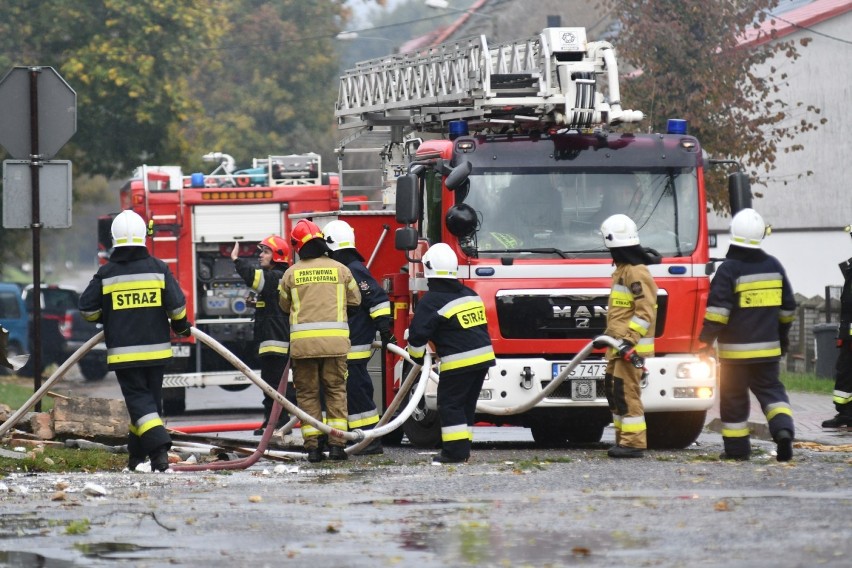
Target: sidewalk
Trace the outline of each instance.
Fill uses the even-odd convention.
[[[815,442],[825,445],[835,445],[852,444],[852,430],[823,430],[820,423],[836,415],[831,395],[788,392],[793,413],[793,417],[796,430],[795,436],[797,441]],[[752,394],[749,421],[754,437],[770,440],[767,422],[758,402]],[[717,432],[721,432],[721,424],[719,418],[719,403],[717,398],[716,404],[707,412],[707,428]]]

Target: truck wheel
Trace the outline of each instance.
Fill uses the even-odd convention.
[[[604,431],[606,425],[593,423],[575,423],[568,429],[568,439],[571,443],[582,444],[588,444],[597,443],[601,441]]]
[[[84,358],[77,362],[82,375],[86,381],[102,381],[108,372],[107,363],[99,357],[95,358]]]
[[[227,391],[232,392],[238,392],[246,389],[250,387],[250,384],[240,384],[238,385],[220,385],[221,388]]]
[[[563,423],[556,421],[548,423],[540,423],[532,424],[530,428],[535,444],[540,447],[562,448],[566,446],[568,438],[568,432]]]
[[[694,443],[703,430],[706,419],[706,411],[685,411],[683,412],[661,412],[649,413],[645,415],[647,430],[647,444],[649,449],[683,449]]]
[[[441,435],[440,420],[437,411],[430,410],[425,407],[425,402],[422,398],[413,413],[403,424],[402,428],[409,441],[415,446],[421,448],[430,449],[438,447],[441,441]]]
[[[162,392],[163,411],[164,415],[172,416],[185,413],[186,407],[185,401],[186,391],[185,387],[176,387],[174,388],[165,388]]]

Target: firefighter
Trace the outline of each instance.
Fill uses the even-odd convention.
[[[293,361],[293,376],[301,408],[315,419],[322,420],[321,394],[324,398],[326,409],[326,422],[330,427],[343,432],[348,430],[346,390],[347,367],[346,358],[350,345],[347,311],[358,308],[361,296],[351,272],[346,266],[328,257],[330,250],[319,227],[311,221],[301,219],[291,231],[291,242],[299,256],[299,261],[287,269],[280,283],[279,294],[280,307],[290,314],[290,356]],[[313,463],[322,461],[325,457],[319,444],[320,430],[304,421],[301,428],[308,461]],[[329,460],[346,460],[345,439],[331,434],[329,438]]]
[[[733,217],[730,229],[731,244],[711,283],[704,323],[699,339],[703,344],[698,351],[706,356],[712,353],[712,345],[716,340],[720,365],[720,414],[724,447],[720,459],[744,461],[749,459],[751,451],[748,423],[750,404],[749,389],[756,396],[767,419],[770,432],[777,445],[777,460],[782,462],[791,460],[794,424],[788,396],[779,378],[781,356],[786,352],[789,342],[788,336],[796,305],[791,285],[780,262],[761,248],[766,231],[764,220],[755,210],[746,207]]]
[[[372,354],[372,345],[378,331],[383,346],[396,341],[391,332],[392,320],[390,303],[387,293],[378,283],[364,264],[364,257],[356,250],[354,230],[346,221],[336,220],[325,225],[323,232],[331,252],[330,257],[345,265],[352,272],[361,294],[360,308],[349,314],[349,325],[351,346],[347,356],[348,373],[347,384],[348,425],[350,429],[372,430],[379,421],[379,414],[373,398],[374,390],[373,383],[367,369],[367,364]],[[382,454],[383,450],[380,438],[374,438],[359,454],[370,455]]]
[[[237,272],[247,285],[256,295],[253,336],[258,343],[258,355],[260,359],[261,378],[274,389],[278,390],[289,356],[289,328],[288,315],[281,310],[278,300],[278,288],[279,282],[290,263],[290,247],[287,241],[278,235],[272,235],[262,240],[257,246],[259,253],[259,268],[247,259],[239,258],[239,243],[235,242],[231,255]],[[274,399],[264,394],[263,400],[264,416],[262,425],[254,431],[254,435],[261,435],[267,426],[273,405]],[[289,420],[287,413],[282,412],[275,427],[280,428]],[[290,388],[287,393],[287,399],[295,405],[295,396]]]
[[[835,371],[835,382],[833,394],[833,401],[837,414],[832,418],[822,422],[821,427],[833,429],[852,426],[852,257],[839,265],[844,278],[844,282],[840,300],[840,322],[838,330],[837,346],[839,350]]]
[[[605,390],[616,433],[616,445],[607,450],[611,458],[642,458],[647,445],[647,430],[641,394],[641,383],[645,358],[654,356],[654,332],[655,328],[657,287],[646,265],[660,261],[641,247],[636,223],[624,213],[609,216],[602,224],[600,230],[615,265],[608,304],[606,335],[620,341],[618,348],[609,346],[606,355]],[[606,346],[601,342],[595,342],[596,347]]]
[[[417,364],[423,363],[428,341],[432,341],[440,361],[437,398],[441,427],[442,451],[434,459],[435,463],[462,463],[469,460],[473,435],[474,414],[480,391],[489,368],[495,365],[495,357],[488,331],[484,304],[479,296],[457,279],[458,261],[455,253],[446,243],[436,243],[421,257],[429,291],[418,301],[408,332],[408,353]]]
[[[80,297],[79,308],[86,321],[103,323],[109,370],[115,371],[131,420],[128,439],[128,469],[132,471],[149,457],[152,471],[162,472],[168,469],[168,451],[171,447],[171,440],[162,421],[162,392],[165,367],[171,358],[170,328],[180,336],[190,336],[190,323],[187,319],[185,297],[170,270],[164,262],[150,255],[145,245],[146,227],[144,220],[132,210],[125,210],[115,217],[110,228],[114,249],[106,265],[101,266]]]

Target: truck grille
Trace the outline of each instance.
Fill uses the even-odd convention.
[[[606,318],[608,294],[563,294],[547,295],[540,292],[530,293],[520,290],[515,293],[502,293],[497,295],[496,300],[498,323],[502,337],[509,339],[570,339],[589,340],[603,333],[606,327]],[[663,332],[666,316],[668,295],[660,294],[657,299],[658,308],[655,337],[659,337]]]

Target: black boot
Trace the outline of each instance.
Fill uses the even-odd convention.
[[[644,450],[641,448],[635,448],[617,445],[610,448],[607,453],[610,458],[640,458],[644,457]]]
[[[312,463],[317,463],[322,461],[326,458],[321,448],[317,447],[309,450],[308,449],[307,460]]]
[[[383,455],[383,448],[381,440],[381,436],[373,439],[361,450],[354,455]]]
[[[847,416],[847,415],[838,413],[835,417],[822,422],[821,426],[828,429],[841,428],[847,428],[852,426],[852,416]]]
[[[253,434],[256,436],[259,436],[263,434],[268,424],[269,419],[271,411],[271,408],[265,408],[263,421],[258,429],[254,430]]]
[[[336,461],[344,461],[348,459],[348,456],[345,451],[344,447],[340,446],[330,446],[329,453],[329,459]]]
[[[128,470],[131,472],[135,472],[138,466],[146,461],[147,457],[143,455],[144,456],[136,456],[131,454],[128,461]]]
[[[786,462],[792,459],[793,452],[792,448],[793,436],[791,431],[783,429],[778,432],[775,440],[777,445],[776,458],[778,462]]]
[[[161,447],[150,454],[152,472],[165,472],[169,467],[168,453],[169,445],[161,446]]]

